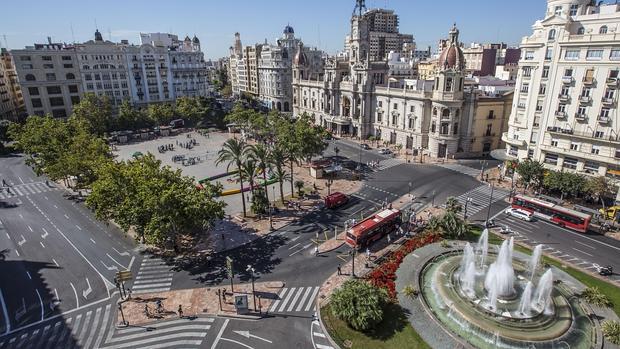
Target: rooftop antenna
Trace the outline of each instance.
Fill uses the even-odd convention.
[[[319,49],[322,49],[321,41],[321,37],[320,24],[317,25],[318,37],[318,43]]]
[[[72,38],[74,44],[76,43],[75,36],[73,28],[72,23],[70,23],[70,27]]]

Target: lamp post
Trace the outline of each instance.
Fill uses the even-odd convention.
[[[433,190],[432,195],[432,207],[435,207],[434,203],[435,201],[436,192],[437,191]]]
[[[351,251],[352,259],[352,277],[354,278],[356,277],[355,272],[355,265],[356,249],[354,248],[353,247]]]
[[[256,298],[254,281],[254,275],[255,269],[250,265],[248,265],[246,269],[246,271],[250,271],[251,273],[252,290],[253,300],[254,310],[256,313]]]
[[[118,306],[118,308],[120,312],[122,319],[122,325],[127,326],[129,325],[127,321],[125,319],[122,306],[122,303],[119,303]]]
[[[327,179],[326,185],[328,189],[328,197],[331,193],[331,187],[333,183],[333,179],[329,178],[331,179]]]
[[[409,191],[409,196],[411,199],[412,193],[411,195],[412,189],[412,182],[410,182],[408,183]]]
[[[490,182],[491,190],[489,204],[487,213],[486,224],[485,224],[488,228],[489,223],[491,208],[491,206],[493,202],[494,184]]]
[[[468,206],[469,202],[473,201],[471,197],[467,197],[465,204],[464,211],[464,219],[466,222],[467,218],[467,214]]]

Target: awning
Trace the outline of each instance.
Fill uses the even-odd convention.
[[[510,155],[506,152],[506,149],[497,149],[490,152],[490,156],[494,158],[495,159],[502,161],[517,160],[517,157]]]

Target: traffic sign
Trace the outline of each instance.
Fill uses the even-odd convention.
[[[229,278],[231,278],[232,280],[233,274],[233,259],[227,256],[226,259],[226,266],[228,273]]]
[[[126,270],[124,271],[120,271],[116,273],[116,280],[120,282],[131,280],[133,278],[131,272],[131,271]]]

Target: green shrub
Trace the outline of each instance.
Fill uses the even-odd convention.
[[[612,303],[606,295],[601,292],[597,287],[588,287],[582,292],[581,296],[589,303],[596,306],[605,307],[611,307]]]
[[[617,345],[620,345],[620,322],[616,321],[605,321],[602,325],[602,331],[605,338],[610,342]]]
[[[388,297],[386,291],[375,287],[364,281],[358,280],[349,280],[340,288],[334,292],[331,298],[330,304],[334,315],[346,323],[353,329],[359,331],[366,331],[372,329],[383,320],[384,308]]]

